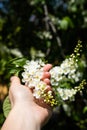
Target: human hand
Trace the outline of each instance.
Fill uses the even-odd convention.
[[[24,85],[23,86],[20,82],[20,79],[18,77],[14,76],[11,79],[11,84],[9,92],[9,97],[11,102],[12,108],[16,106],[19,106],[20,108],[20,109],[24,110],[22,109],[26,107],[27,108],[27,112],[28,110],[31,114],[32,111],[32,115],[30,116],[33,116],[37,123],[41,126],[42,126],[47,122],[50,117],[52,113],[51,107],[45,103],[44,102],[42,99],[38,100],[35,100],[32,93],[33,90],[32,90],[28,87]],[[44,69],[42,80],[46,83],[47,87],[46,89],[48,92],[49,88],[51,91],[50,80],[50,75],[49,70],[51,69],[52,65],[48,64],[44,66],[43,71]]]

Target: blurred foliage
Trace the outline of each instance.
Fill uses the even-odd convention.
[[[24,56],[29,58],[30,59],[40,58],[44,58],[49,62],[55,65],[61,63],[65,58],[67,56],[72,53],[73,49],[75,46],[77,42],[77,40],[81,40],[83,44],[82,60],[84,61],[87,60],[87,26],[87,1],[85,0],[24,0],[14,0],[16,1],[8,0],[0,0],[0,83],[5,84],[8,86],[9,80],[9,76],[7,72],[7,64],[11,59]],[[77,94],[75,102],[72,102],[68,107],[65,103],[65,106],[61,106],[58,110],[56,109],[52,117],[48,123],[43,129],[45,130],[49,128],[51,130],[55,129],[56,130],[61,129],[61,130],[66,128],[67,130],[71,128],[75,130],[86,130],[87,118],[87,90],[85,89],[82,94]],[[2,110],[2,106],[3,100],[0,100],[0,126],[1,126],[4,120],[4,118]],[[87,79],[87,70],[85,70],[84,73],[83,78]],[[1,97],[1,92],[0,95]]]

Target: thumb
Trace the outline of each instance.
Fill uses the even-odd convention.
[[[11,86],[16,86],[17,84],[17,86],[21,84],[20,79],[16,76],[12,76],[10,80],[11,82]]]

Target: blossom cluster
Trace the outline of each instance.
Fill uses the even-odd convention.
[[[24,72],[22,74],[23,77],[22,82],[24,82],[28,85],[27,86],[31,87],[29,88],[37,86],[38,87],[37,85],[41,82],[41,79],[43,71],[42,67],[45,65],[41,60],[39,61],[32,61],[34,60],[30,61],[27,60],[25,65],[23,66],[24,68]]]
[[[56,66],[54,67],[50,70],[51,78],[51,82],[52,86],[55,86],[56,88],[56,90],[60,96],[60,97],[62,100],[66,100],[70,99],[75,95],[77,91],[76,90],[72,88],[73,89],[67,88],[60,88],[60,82],[66,80],[64,79],[68,80],[66,79],[71,80],[75,81],[73,82],[78,82],[82,76],[82,73],[78,71],[77,72],[78,66],[78,64],[73,57],[71,58],[72,57],[65,59],[61,64],[60,66]]]
[[[51,72],[51,84],[57,86],[58,86],[59,81],[62,80],[67,77],[68,79],[72,79],[76,82],[79,81],[79,80],[82,75],[81,73],[77,71],[78,67],[77,61],[76,63],[73,58],[68,58],[70,59],[65,59],[60,66],[56,66],[52,68],[54,69],[51,69],[50,74]]]
[[[54,67],[49,71],[51,75],[51,85],[53,88],[57,96],[57,101],[59,96],[61,100],[66,101],[64,100],[75,99],[73,98],[76,93],[77,93],[77,89],[73,88],[62,88],[60,84],[59,83],[65,79],[69,79],[73,80],[72,79],[76,82],[78,82],[80,79],[82,75],[82,73],[78,71],[77,72],[78,66],[78,64],[74,58],[75,57],[72,57],[65,59],[61,64],[60,66],[56,66]],[[43,71],[43,67],[45,64],[44,62],[40,60],[35,60],[37,61],[30,60],[32,61],[26,61],[26,64],[22,67],[24,67],[24,72],[22,74],[22,82],[23,82],[30,88],[34,88],[33,92],[33,96],[37,99],[43,98],[44,100],[44,102],[48,103],[52,106],[56,105],[57,103],[57,102],[52,93],[52,91],[47,91],[49,92],[44,91],[46,90],[46,85],[41,79]]]
[[[33,96],[37,99],[43,98],[41,99],[45,100],[43,101],[51,105],[52,106],[56,105],[57,102],[55,100],[52,94],[52,91],[50,91],[46,92],[46,84],[41,80],[43,72],[43,66],[45,65],[44,62],[43,62],[40,60],[35,61],[31,60],[33,61],[26,61],[26,64],[24,66],[24,72],[22,74],[22,78],[23,76],[22,81],[23,82],[30,88],[33,88]]]

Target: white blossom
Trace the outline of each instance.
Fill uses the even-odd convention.
[[[44,93],[44,92],[46,88],[46,84],[44,82],[40,81],[35,87],[35,89],[33,91],[33,95],[36,99],[41,98]]]
[[[35,61],[31,60],[33,61],[26,61],[26,64],[24,66],[24,72],[22,74],[22,78],[23,76],[22,81],[22,82],[26,83],[29,87],[35,87],[38,83],[39,85],[40,79],[41,81],[43,71],[42,68],[44,65],[45,64],[41,61]]]
[[[68,99],[73,97],[76,93],[76,90],[72,89],[62,88],[57,88],[57,90],[62,100],[68,100]]]

